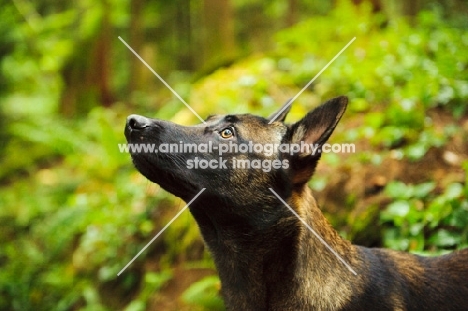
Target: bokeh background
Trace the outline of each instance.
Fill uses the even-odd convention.
[[[364,246],[382,246],[429,255],[440,254],[468,246],[468,3],[463,0],[416,0],[331,1],[159,0],[86,0],[64,1],[40,0],[1,0],[0,7],[0,310],[223,310],[216,271],[190,213],[184,212],[119,278],[116,273],[186,204],[143,178],[132,166],[129,154],[119,152],[118,143],[125,143],[123,131],[126,116],[133,112],[189,125],[200,122],[117,38],[121,36],[203,117],[215,113],[254,113],[267,116],[296,93],[355,36],[356,40],[297,100],[287,121],[292,122],[330,97],[345,95],[351,97],[348,111],[332,137],[332,142],[356,144],[355,154],[325,154],[310,185],[328,218],[344,237]]]

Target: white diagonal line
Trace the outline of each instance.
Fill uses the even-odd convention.
[[[185,105],[189,110],[205,124],[207,123],[196,113],[196,112],[192,107],[188,105],[178,93],[167,83],[166,83],[164,79],[147,64],[145,60],[141,57],[119,36],[119,40],[142,62],[164,85]]]
[[[147,243],[145,247],[136,255],[134,257],[117,275],[118,276],[136,260],[136,258],[140,256],[149,246],[149,245],[157,239],[172,223],[177,218],[183,213],[190,204],[194,202],[197,198],[206,188],[203,188],[190,202],[175,215],[163,229],[159,231],[159,232],[151,241]]]
[[[347,262],[331,247],[328,244],[319,234],[315,232],[316,231],[302,219],[285,201],[271,188],[268,189],[287,207],[311,232],[315,237],[319,239],[319,241],[333,253],[354,275],[358,275],[357,274]]]
[[[278,116],[288,107],[292,104],[297,97],[301,95],[303,91],[309,87],[329,66],[332,63],[353,43],[356,38],[355,36],[346,46],[342,48],[342,50],[335,55],[335,57],[328,62],[321,71],[318,72],[312,80],[308,83],[290,100],[288,104],[283,107],[270,121],[269,124],[270,124],[275,121]]]

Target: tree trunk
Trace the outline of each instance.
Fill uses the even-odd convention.
[[[187,70],[193,70],[193,65],[192,49],[191,20],[191,14],[192,14],[189,0],[180,0],[175,2],[176,6],[175,10],[175,14],[177,22],[175,26],[177,35],[176,42],[177,49],[176,53],[177,57],[178,69]]]
[[[374,13],[379,12],[382,10],[382,5],[380,1],[381,0],[371,0],[367,2],[369,2],[371,3],[373,8],[372,12]],[[355,5],[359,5],[365,1],[363,0],[352,0],[352,1]],[[411,2],[410,0],[409,2]]]
[[[99,98],[101,105],[107,107],[111,106],[113,102],[113,98],[110,86],[110,68],[111,46],[112,28],[110,24],[109,14],[110,12],[110,6],[108,0],[103,0],[103,13],[102,28],[97,42],[96,55],[96,64],[88,70],[92,72],[95,71],[95,76],[93,80],[97,83],[98,87]]]
[[[101,22],[101,26],[97,33],[91,38],[76,42],[77,48],[72,56],[62,70],[62,74],[65,86],[61,96],[60,106],[59,111],[65,116],[71,117],[77,114],[85,114],[96,105],[101,105],[107,107],[112,105],[113,101],[113,97],[110,85],[110,62],[112,29],[110,24],[109,15],[110,10],[108,0],[103,0],[103,16]]]
[[[286,24],[289,28],[290,27],[297,23],[298,8],[299,4],[298,5],[298,0],[288,0],[288,8],[286,18]]]
[[[204,45],[204,67],[211,67],[220,65],[228,61],[230,61],[236,56],[236,48],[234,28],[234,13],[229,0],[204,0]]]
[[[141,51],[142,53],[143,37],[142,32],[144,25],[142,25],[142,19],[141,15],[144,4],[142,0],[131,0],[130,5],[130,14],[131,12],[129,31],[129,45],[140,55]],[[128,96],[130,96],[137,88],[141,86],[142,78],[141,80],[142,73],[142,69],[147,70],[138,58],[132,53],[128,53],[129,57],[130,70],[130,74],[128,84]]]

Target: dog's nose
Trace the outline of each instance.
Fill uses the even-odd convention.
[[[142,129],[147,127],[150,126],[151,120],[145,117],[140,115],[133,114],[127,117],[127,126],[131,128],[132,129]]]

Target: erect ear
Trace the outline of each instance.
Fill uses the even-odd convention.
[[[342,96],[329,100],[309,113],[302,119],[290,127],[290,144],[298,144],[302,146],[306,145],[310,148],[302,148],[299,152],[292,155],[291,160],[292,175],[294,183],[304,183],[308,181],[312,175],[314,171],[321,154],[321,148],[328,139],[337,125],[345,110],[348,102],[348,97]]]
[[[291,143],[299,143],[302,141],[307,144],[323,145],[328,139],[338,123],[346,108],[348,100],[346,96],[341,96],[329,100],[306,115],[303,119],[292,125],[291,129],[292,131]]]
[[[267,118],[269,121],[271,123],[275,121],[284,122],[285,119],[291,108],[291,99],[289,99],[279,110],[272,114]]]

